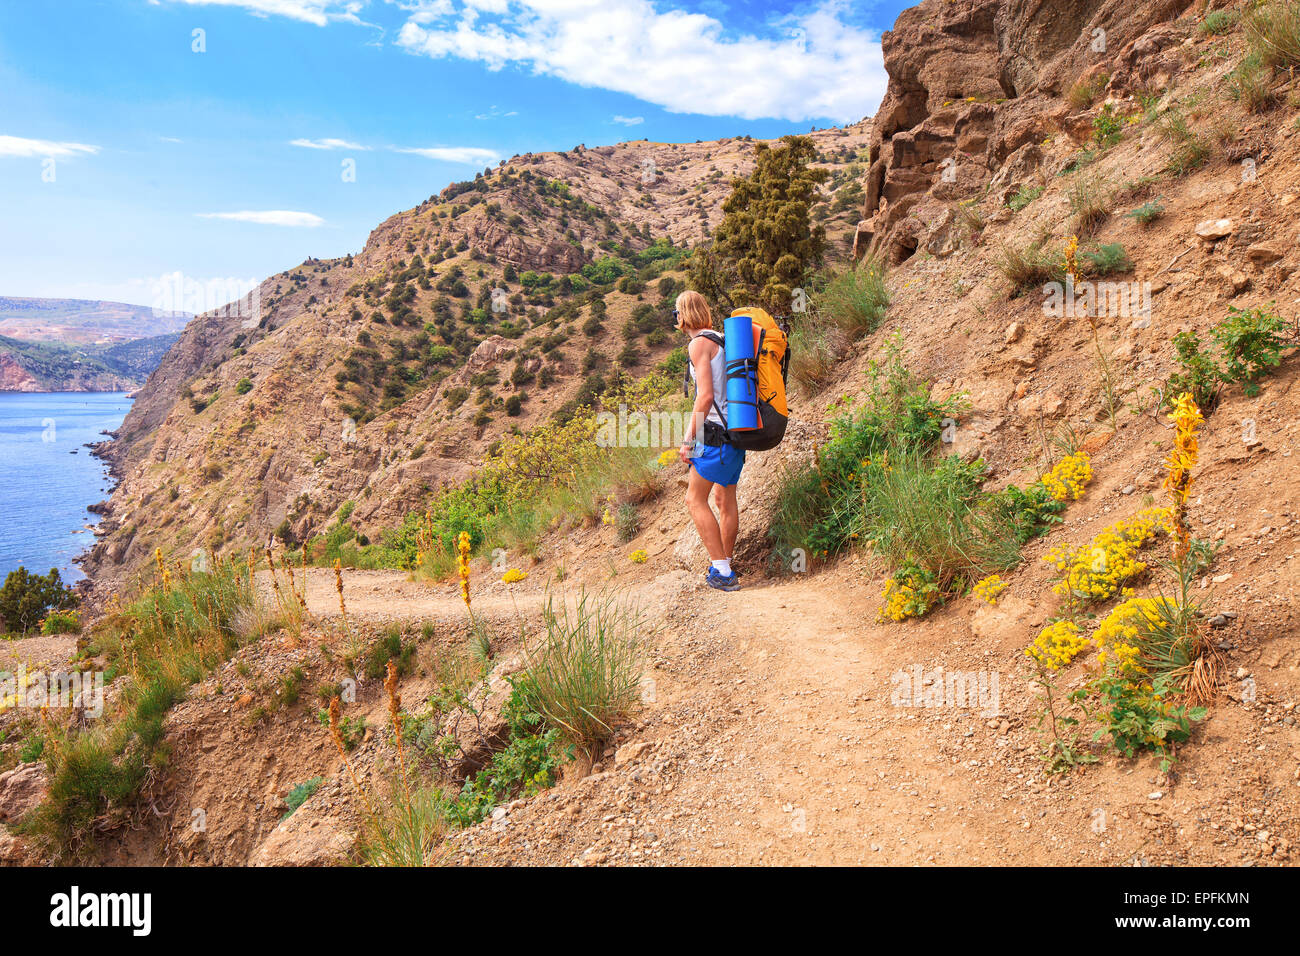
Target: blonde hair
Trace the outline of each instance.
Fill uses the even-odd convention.
[[[713,324],[712,316],[706,300],[699,292],[687,290],[677,297],[675,305],[678,312],[677,325],[678,330],[691,332],[712,328]]]

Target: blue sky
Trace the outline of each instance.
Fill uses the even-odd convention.
[[[379,221],[512,154],[638,139],[690,141],[747,133],[765,137],[859,119],[875,110],[885,86],[878,40],[906,4],[898,1],[793,3],[642,0],[62,0],[55,2],[0,3],[0,294],[114,299],[156,305],[163,277],[178,274],[201,283],[251,282],[313,256],[330,257],[358,250]]]

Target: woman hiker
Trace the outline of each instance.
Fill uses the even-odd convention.
[[[740,585],[730,563],[738,531],[737,483],[745,460],[745,452],[726,444],[721,437],[726,426],[725,356],[721,337],[713,331],[712,315],[704,297],[697,292],[687,291],[678,296],[674,312],[678,329],[687,335],[690,377],[695,383],[696,397],[678,454],[681,460],[691,466],[686,495],[687,506],[700,538],[712,561],[705,580],[710,587],[725,591],[736,591]],[[716,517],[709,503],[710,493],[719,512]]]

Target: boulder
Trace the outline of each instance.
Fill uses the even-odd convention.
[[[1258,267],[1269,265],[1283,258],[1284,252],[1280,242],[1260,242],[1250,245],[1247,249],[1247,257],[1251,263]]]
[[[1233,230],[1233,220],[1226,218],[1205,220],[1197,224],[1195,231],[1196,236],[1204,241],[1213,242],[1223,239],[1230,235]]]
[[[258,867],[289,866],[332,866],[347,863],[359,835],[353,828],[337,818],[325,816],[313,810],[309,801],[274,829],[270,835],[251,854],[247,864]]]
[[[47,786],[47,776],[44,764],[34,762],[21,764],[0,775],[0,823],[15,823],[40,804],[44,799]]]
[[[22,840],[10,832],[4,827],[0,825],[0,866],[24,866],[33,865],[33,861],[26,845]]]

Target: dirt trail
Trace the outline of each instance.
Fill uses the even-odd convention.
[[[1258,788],[1259,809],[1243,806],[1219,773],[1198,771],[1223,765],[1222,745],[1229,740],[1240,775],[1267,777],[1269,757],[1248,738],[1258,729],[1227,701],[1172,788],[1159,778],[1153,758],[1107,762],[1060,779],[1043,777],[1030,687],[1016,661],[1033,609],[1012,610],[999,619],[1012,635],[1000,642],[972,631],[970,606],[942,609],[932,622],[951,638],[943,658],[904,626],[875,623],[876,598],[852,560],[809,581],[766,582],[758,579],[735,595],[711,592],[684,570],[617,586],[619,594],[644,606],[656,628],[649,655],[649,693],[644,711],[585,778],[572,773],[561,785],[458,837],[464,863],[575,863],[1074,863],[1237,862],[1258,855],[1249,821],[1294,839],[1297,820],[1287,793],[1267,785]],[[403,620],[461,612],[454,585],[414,585],[395,572],[346,572],[348,612]],[[890,676],[916,668],[999,673],[997,706],[898,706]],[[544,589],[533,583],[516,593],[488,586],[474,601],[487,614],[515,609],[525,615],[540,605]],[[313,574],[307,600],[314,613],[338,613],[332,577]]]
[[[456,582],[433,584],[411,580],[409,573],[392,570],[361,570],[347,569],[343,571],[344,599],[348,615],[355,618],[379,621],[405,621],[463,615],[464,605]],[[475,609],[493,615],[517,612],[527,615],[541,607],[545,596],[543,591],[534,589],[511,591],[502,584],[485,588],[476,580],[473,598]],[[340,615],[339,599],[334,572],[330,569],[310,568],[307,573],[306,599],[309,612],[317,616],[330,618]],[[304,571],[297,569],[299,585]]]

